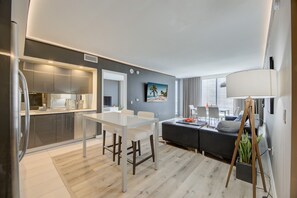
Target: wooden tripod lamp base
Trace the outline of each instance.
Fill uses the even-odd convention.
[[[231,174],[235,161],[237,154],[240,140],[244,130],[244,126],[246,118],[248,117],[250,122],[252,141],[252,174],[253,194],[253,198],[256,198],[256,168],[255,170],[256,164],[256,159],[258,160],[263,186],[264,191],[267,192],[263,169],[262,164],[261,157],[258,146],[257,140],[257,136],[255,132],[254,104],[254,100],[250,97],[246,99],[245,103],[245,107],[239,131],[232,158],[231,164],[229,170],[225,188],[226,187],[227,188]]]

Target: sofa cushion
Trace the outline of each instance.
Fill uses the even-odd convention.
[[[217,126],[217,130],[220,132],[231,133],[237,133],[239,130],[241,122],[227,121],[220,121]]]

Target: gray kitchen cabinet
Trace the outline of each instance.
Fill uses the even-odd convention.
[[[57,138],[57,142],[60,142],[69,140],[74,139],[74,113],[67,113],[63,114],[57,114],[56,117],[56,122]]]
[[[34,80],[32,79],[34,79],[33,74],[34,76],[34,65],[30,63],[22,62],[20,65],[20,69],[23,73],[26,79],[29,91],[33,91],[34,84]]]
[[[75,121],[74,128],[74,139],[82,139],[83,137],[83,123],[82,125],[83,118],[83,114],[97,113],[95,111],[91,111],[89,112],[79,112],[75,113],[74,118],[74,123]],[[86,120],[86,129],[87,133],[86,134],[87,138],[95,137],[97,134],[97,123],[89,120]]]
[[[24,74],[27,80],[29,92],[44,93],[66,93],[81,94],[85,94],[92,93],[93,89],[93,73],[89,72],[78,70],[67,69],[54,66],[24,62],[23,62],[20,67]]]
[[[56,115],[37,115],[39,116],[34,116],[35,134],[35,143],[34,145],[35,147],[42,146],[50,144],[58,142],[57,141],[57,133],[56,128],[57,124],[56,119]]]
[[[92,73],[78,70],[72,70],[71,83],[71,93],[78,93],[83,94],[92,93]]]
[[[35,64],[34,67],[34,85],[33,89],[35,92],[46,93],[53,93],[54,91],[54,67],[52,66],[47,65]]]
[[[62,68],[55,67],[54,72],[54,92],[57,93],[72,93],[70,92],[71,86],[71,70]]]
[[[29,135],[28,148],[32,148],[35,147],[35,132],[34,119],[35,121],[34,116],[31,116],[30,119],[30,126]],[[25,118],[23,115],[21,118],[21,132],[24,133],[25,127]],[[23,144],[24,143],[22,139],[21,144]]]

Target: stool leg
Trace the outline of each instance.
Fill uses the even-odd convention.
[[[132,143],[133,151],[133,175],[135,175],[136,163],[136,148],[137,150],[136,146],[136,142],[133,141]]]
[[[118,141],[118,165],[120,165],[120,161],[121,147],[121,142],[122,144],[121,136],[119,136]]]
[[[107,131],[103,130],[103,156],[105,153],[105,142],[106,136],[106,132]]]
[[[114,132],[113,137],[113,161],[115,161],[116,149],[116,135]]]
[[[138,140],[138,151],[140,157],[141,155],[141,147],[140,140]]]
[[[150,138],[151,150],[152,154],[153,162],[155,162],[154,147],[154,144],[153,135],[151,135]]]

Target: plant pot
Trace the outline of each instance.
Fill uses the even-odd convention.
[[[251,164],[243,163],[239,162],[239,159],[237,159],[236,164],[236,178],[246,182],[252,183],[252,166]],[[256,173],[256,185],[257,183],[257,171]],[[256,167],[255,169],[257,170]]]

